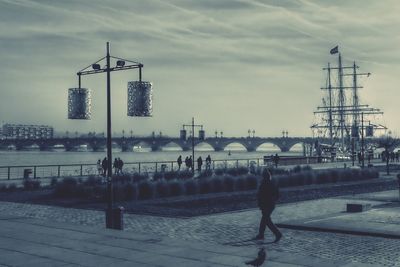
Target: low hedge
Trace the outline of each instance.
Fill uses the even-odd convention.
[[[137,183],[132,180],[126,183],[118,183],[114,184],[114,200],[119,201],[142,200],[160,197],[164,197],[201,194],[250,190],[257,190],[261,176],[246,173],[245,175],[235,176],[227,174],[223,175],[207,176],[196,179],[161,179],[156,181],[144,180]],[[320,184],[372,179],[379,177],[379,172],[373,169],[336,169],[312,171],[305,169],[305,171],[295,171],[278,175],[274,175],[274,181],[281,187],[303,186],[313,184]],[[105,199],[106,193],[106,185],[101,184],[100,180],[93,178],[83,181],[79,181],[74,178],[64,178],[61,182],[57,182],[54,188],[54,195],[60,197],[75,197]]]

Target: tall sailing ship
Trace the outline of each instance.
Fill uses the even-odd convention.
[[[329,63],[323,70],[326,71],[326,85],[320,89],[325,93],[322,99],[322,105],[318,106],[314,113],[315,117],[315,122],[311,127],[314,137],[318,138],[319,142],[316,146],[316,153],[334,158],[349,158],[364,149],[362,142],[364,137],[372,137],[380,131],[388,129],[385,126],[376,122],[384,113],[380,110],[361,103],[359,89],[364,88],[360,84],[360,78],[365,77],[369,77],[371,73],[364,73],[359,71],[360,68],[355,61],[350,65],[343,65],[342,56],[337,46],[330,50],[330,54],[337,56],[337,66],[333,66]]]

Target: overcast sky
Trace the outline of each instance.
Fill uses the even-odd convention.
[[[92,121],[67,120],[67,89],[77,86],[76,72],[105,55],[105,43],[111,41],[111,55],[139,61],[144,64],[143,79],[154,83],[154,112],[152,118],[134,118],[126,116],[127,82],[137,79],[137,71],[112,73],[112,105],[113,131],[117,132],[133,130],[135,134],[147,134],[155,131],[177,137],[182,124],[189,123],[193,115],[198,123],[203,124],[209,136],[216,130],[223,131],[225,136],[246,136],[248,129],[255,130],[257,136],[280,136],[282,130],[287,130],[291,136],[310,136],[314,109],[321,104],[322,93],[320,88],[325,82],[323,68],[329,62],[336,65],[337,57],[329,54],[329,50],[338,44],[346,64],[356,60],[364,72],[372,72],[372,77],[361,79],[361,101],[385,111],[383,122],[396,132],[400,129],[399,111],[400,35],[400,0],[361,0],[357,1],[339,0],[148,0],[75,0],[65,1],[43,0],[0,0],[0,122],[44,124],[55,126],[56,131],[103,132],[106,128],[105,75],[83,76],[83,86],[93,90]]]

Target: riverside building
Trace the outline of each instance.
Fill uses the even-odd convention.
[[[34,125],[12,124],[4,124],[2,127],[2,134],[4,138],[11,139],[49,139],[53,138],[54,131],[53,127],[45,125]]]

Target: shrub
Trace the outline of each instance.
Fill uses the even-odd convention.
[[[277,175],[279,176],[275,176],[275,178],[277,181],[278,186],[281,187],[288,187],[290,184],[289,180],[289,176],[287,175]]]
[[[16,191],[17,187],[15,183],[12,183],[8,185],[8,191]]]
[[[302,166],[302,168],[301,168],[303,172],[308,172],[313,170],[311,166],[307,165],[306,166]]]
[[[161,180],[163,177],[163,173],[159,172],[155,172],[153,175],[153,180],[156,181]]]
[[[8,190],[7,189],[7,185],[5,184],[0,184],[0,192]]]
[[[260,178],[254,175],[250,174],[245,177],[246,185],[246,189],[250,190],[257,189],[258,185],[258,181]]]
[[[235,191],[242,191],[246,190],[246,181],[244,177],[243,177],[240,176],[235,178]]]
[[[173,181],[169,183],[169,191],[171,196],[179,196],[184,194],[184,187],[182,182],[180,181]]]
[[[210,181],[210,179],[203,179],[198,181],[199,193],[202,194],[206,194],[212,192],[212,187]]]
[[[295,173],[298,173],[302,171],[302,169],[300,165],[295,166],[294,169],[293,167],[291,171]]]
[[[125,194],[126,200],[130,201],[132,200],[136,200],[138,197],[138,186],[135,184],[129,184],[125,185]]]
[[[141,199],[150,199],[154,197],[154,186],[152,182],[148,181],[143,181],[138,184],[138,198]]]
[[[211,179],[210,178],[211,188],[212,192],[220,192],[224,191],[224,187],[223,180],[219,177],[215,177]]]
[[[212,176],[213,173],[211,169],[207,169],[209,170],[203,170],[198,176],[198,178],[206,178]]]
[[[314,183],[318,184],[329,183],[329,172],[327,171],[319,171],[317,172],[316,173]]]
[[[217,168],[219,169],[215,169],[214,173],[216,174],[214,175],[220,176],[224,174],[225,173],[225,169]]]
[[[137,183],[139,182],[148,180],[148,174],[144,174],[134,173],[132,176],[132,182]]]
[[[117,183],[126,184],[124,183],[129,183],[134,179],[128,174],[120,174],[122,175],[117,175],[113,176],[113,181]],[[100,182],[100,185],[102,181],[101,178],[98,178]]]
[[[107,193],[106,188],[106,186],[98,185],[97,185],[93,187],[93,196],[95,199],[106,200]]]
[[[185,171],[180,171],[178,174],[178,178],[181,179],[188,179],[193,177],[193,172],[188,170],[183,170]]]
[[[54,192],[55,196],[60,197],[70,197],[74,195],[76,193],[77,187],[78,184],[76,179],[71,177],[66,177],[68,178],[65,178],[55,186]]]
[[[42,183],[38,180],[24,179],[23,184],[24,189],[27,190],[36,190],[40,188],[40,183]]]
[[[179,178],[178,177],[178,173],[174,171],[169,171],[164,173],[164,177],[167,181],[175,179]]]
[[[196,181],[192,180],[187,180],[189,181],[185,181],[184,185],[185,191],[187,195],[193,195],[198,193],[198,185]]]
[[[53,187],[55,187],[58,182],[58,179],[56,177],[52,177],[50,182],[50,186]]]
[[[162,181],[160,181],[155,184],[156,195],[159,197],[167,197],[169,194],[169,186],[166,182]]]
[[[223,180],[224,190],[224,191],[228,192],[231,192],[235,190],[235,178],[231,176],[224,176]]]
[[[126,194],[125,186],[120,184],[118,185],[113,186],[113,199],[116,201],[123,201],[127,199]]]
[[[247,167],[240,167],[236,168],[230,168],[226,169],[225,173],[226,173],[233,176],[238,176],[248,174],[249,170]]]
[[[93,188],[92,186],[87,186],[83,184],[78,184],[75,189],[73,193],[74,196],[82,198],[89,198],[87,199],[93,198],[94,195]]]
[[[92,175],[90,176],[82,183],[86,186],[93,186],[102,184],[102,178],[95,176]],[[113,180],[115,178],[114,176]]]

